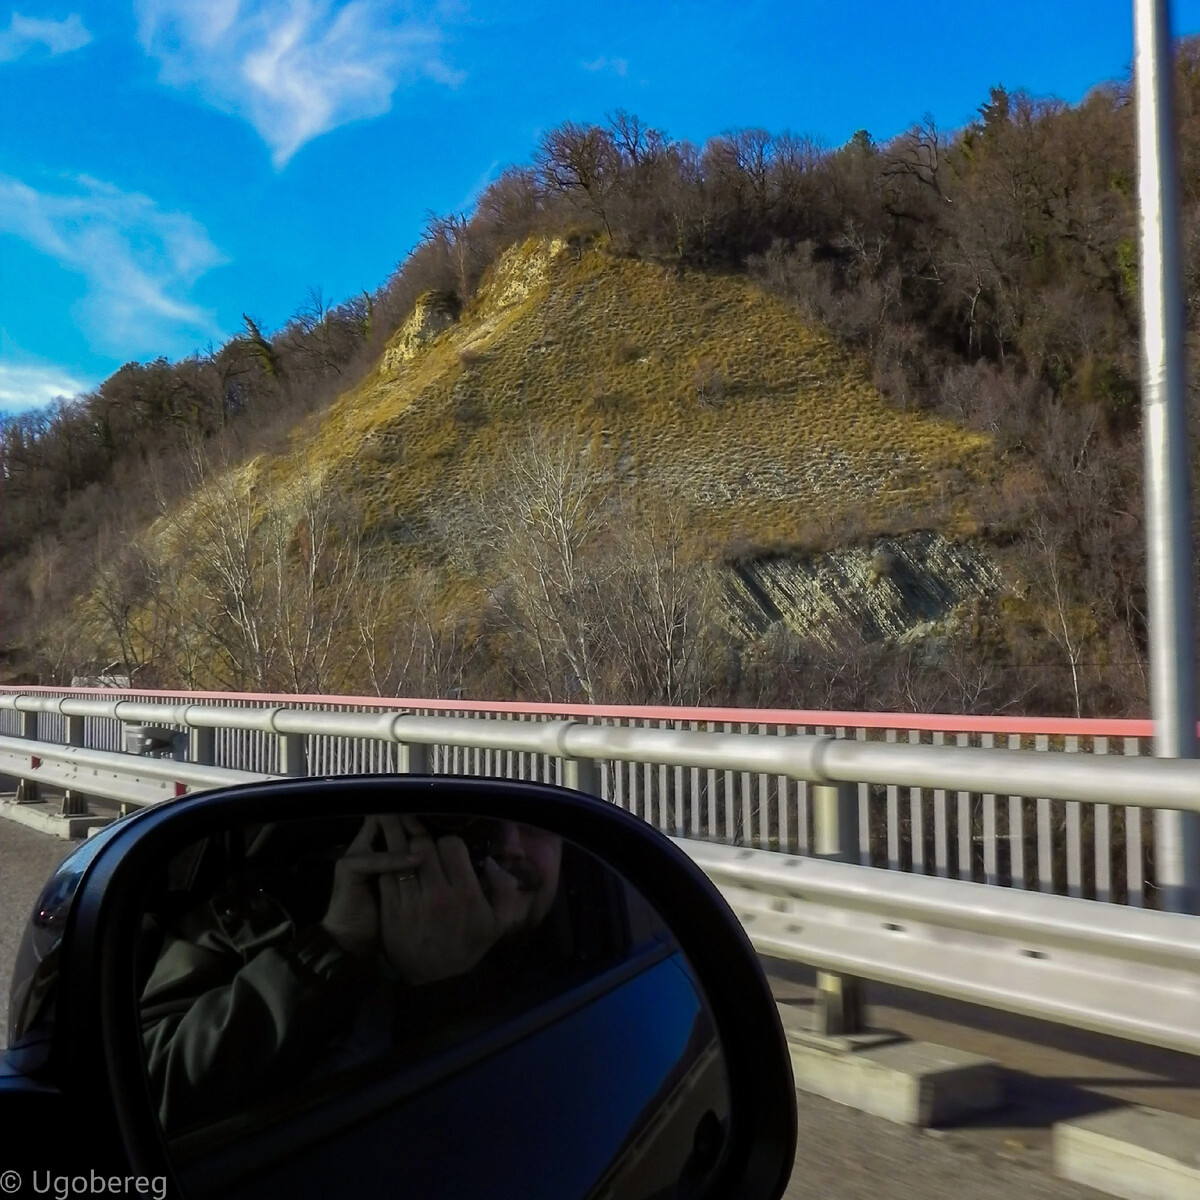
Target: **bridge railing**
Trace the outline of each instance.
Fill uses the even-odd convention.
[[[0,735],[22,733],[18,695],[29,700],[83,699],[221,708],[232,720],[213,728],[206,760],[219,767],[259,774],[284,774],[282,737],[268,729],[247,727],[233,714],[279,706],[310,713],[405,714],[510,723],[574,722],[632,730],[652,729],[712,735],[739,733],[769,739],[824,735],[840,741],[1038,752],[1065,766],[1064,754],[1095,767],[1097,757],[1136,758],[1150,755],[1151,722],[724,709],[637,708],[377,698],[75,689],[0,688]],[[1139,906],[1154,906],[1153,813],[1135,793],[1106,796],[1107,803],[1010,793],[982,770],[963,789],[855,779],[857,860],[860,864]],[[598,792],[674,836],[802,855],[813,854],[817,838],[814,781],[768,770],[600,757],[598,763]],[[437,773],[494,775],[562,783],[562,756],[448,741],[427,746],[426,768]],[[300,734],[306,773],[394,772],[400,768],[400,746],[393,739],[343,732]],[[56,705],[38,705],[38,738],[111,751],[123,750],[122,720],[96,707],[71,729],[69,716]]]

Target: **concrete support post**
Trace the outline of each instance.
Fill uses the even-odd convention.
[[[39,714],[35,712],[20,712],[19,717],[20,736],[25,739],[38,740],[38,720]],[[40,799],[38,786],[33,780],[23,779],[17,784],[16,803],[36,803]]]
[[[305,734],[280,734],[280,774],[289,777],[298,778],[308,775]]]
[[[60,809],[60,816],[85,816],[89,813],[87,796],[68,788],[64,793]]]
[[[857,787],[853,784],[819,785],[812,788],[814,820],[814,855],[836,861],[857,863],[859,839]],[[818,971],[814,1026],[815,1032],[828,1036],[850,1035],[865,1032],[865,1019],[862,983],[859,979]]]
[[[60,809],[60,815],[65,816],[88,815],[88,801],[86,796],[71,789],[64,791],[63,800]],[[85,718],[80,715],[67,715],[67,744],[71,746],[83,747],[85,743]]]
[[[189,747],[188,758],[191,762],[203,765],[215,765],[216,757],[215,753],[216,729],[211,727],[189,728]]]
[[[413,774],[428,774],[429,747],[423,744],[409,743],[400,743],[398,749],[398,768],[400,773]]]
[[[563,758],[563,786],[599,797],[601,793],[601,774],[598,763],[594,760],[588,759],[583,760]]]
[[[844,783],[835,785],[816,785],[812,788],[814,817],[814,855],[836,861],[857,863],[859,839],[857,789],[855,784]]]

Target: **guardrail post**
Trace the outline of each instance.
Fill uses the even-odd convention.
[[[602,791],[599,765],[595,760],[563,758],[562,762],[563,766],[563,786],[599,797]]]
[[[60,807],[59,816],[87,816],[89,811],[87,797],[72,789],[65,789]]]
[[[280,774],[289,777],[302,777],[308,774],[305,741],[305,735],[301,734],[286,733],[280,735]]]
[[[88,815],[88,797],[72,789],[66,789],[60,808],[60,815],[65,816]],[[80,715],[67,715],[67,745],[81,747],[85,746],[85,718]]]
[[[211,727],[191,727],[189,731],[189,746],[188,757],[191,762],[203,765],[215,765],[215,756],[216,729]]]
[[[19,715],[19,736],[29,740],[38,740],[38,713],[21,711]],[[21,779],[17,784],[16,803],[36,803],[40,799],[38,786],[36,782],[26,779]]]
[[[428,774],[429,747],[424,744],[414,743],[400,743],[398,747],[398,769],[400,773],[415,774]]]
[[[857,863],[859,842],[858,798],[856,784],[843,783],[835,785],[817,785],[813,787],[814,856],[837,861]],[[842,1036],[865,1032],[863,985],[859,979],[825,972],[817,972],[817,994],[814,1016],[814,1031],[827,1036]]]

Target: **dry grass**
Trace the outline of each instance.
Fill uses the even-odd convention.
[[[938,516],[958,533],[972,531],[971,501],[995,476],[991,440],[940,418],[895,412],[877,395],[863,361],[744,279],[697,272],[674,273],[642,262],[612,259],[594,246],[576,258],[561,247],[531,241],[502,260],[458,325],[442,333],[392,378],[371,377],[296,435],[305,452],[333,469],[361,500],[369,523],[407,518],[451,503],[484,469],[506,440],[527,423],[573,431],[584,442],[631,447],[624,472],[652,491],[677,494],[712,547],[737,533],[748,549],[812,544],[814,528],[824,524],[860,538]],[[389,459],[388,446],[404,448]]]

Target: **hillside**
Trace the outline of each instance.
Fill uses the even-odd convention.
[[[974,120],[955,132],[920,123],[884,145],[862,131],[837,150],[760,130],[730,131],[695,148],[620,112],[603,127],[566,123],[484,189],[472,213],[432,217],[419,243],[380,287],[328,309],[317,294],[274,332],[251,318],[222,346],[179,362],[129,363],[78,402],[3,423],[0,622],[7,673],[48,682],[70,677],[75,663],[119,660],[142,683],[534,697],[1140,714],[1147,704],[1133,133],[1128,80],[1099,86],[1075,107],[994,87]],[[1195,195],[1200,104],[1186,104],[1180,126],[1185,197]],[[1200,97],[1200,39],[1179,47],[1180,95]],[[1200,241],[1188,239],[1183,271],[1197,279]]]
[[[518,502],[494,490],[530,437],[552,437],[589,459],[599,492],[633,498],[644,519],[674,513],[679,562],[705,574],[710,618],[743,647],[776,625],[831,648],[847,622],[870,644],[952,629],[958,612],[1001,591],[1001,573],[979,541],[963,543],[1000,474],[990,438],[938,417],[898,411],[878,396],[857,356],[746,279],[697,271],[676,272],[556,240],[530,240],[506,253],[487,274],[474,302],[461,314],[440,294],[424,295],[365,380],[293,431],[290,449],[215,475],[151,530],[152,576],[178,579],[179,605],[199,612],[234,593],[253,592],[264,607],[272,587],[261,579],[233,580],[239,558],[253,557],[259,576],[280,569],[279,547],[293,560],[317,539],[314,497],[336,497],[341,522],[353,530],[355,585],[369,557],[378,589],[370,604],[382,625],[402,624],[416,571],[427,582],[423,600],[437,622],[474,628],[494,589],[519,572],[524,547],[492,545],[498,528],[459,520],[458,537],[474,544],[465,563],[447,551],[446,528],[475,501],[477,514]],[[587,676],[588,636],[564,630],[579,617],[563,609],[542,611],[560,641],[584,646],[567,671],[595,696],[603,689]],[[263,636],[248,625],[197,677],[212,684]],[[599,581],[613,576],[582,532],[573,551]],[[339,589],[334,574],[351,570],[327,536],[325,596]],[[156,594],[129,637],[144,643],[162,595]],[[656,553],[623,544],[618,527],[606,519],[618,558]],[[88,613],[101,626],[115,606],[94,590]],[[244,530],[245,543],[232,544],[229,529]],[[492,628],[502,648],[511,635]],[[509,534],[525,541],[519,521]]]
[[[967,518],[971,497],[995,475],[990,439],[940,418],[897,412],[874,391],[862,362],[783,303],[743,279],[695,271],[678,273],[592,249],[575,255],[560,241],[529,241],[505,254],[459,321],[429,319],[429,297],[390,344],[377,373],[296,434],[303,461],[331,474],[361,501],[367,526],[411,545],[433,511],[453,505],[505,443],[529,423],[614,452],[617,477],[655,496],[674,495],[685,503],[711,552],[806,549],[828,540],[822,529],[868,537],[932,515],[943,521]]]

